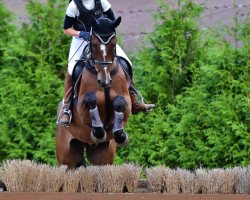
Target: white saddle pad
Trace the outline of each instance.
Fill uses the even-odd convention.
[[[129,62],[132,68],[132,63],[127,56],[120,46],[117,44],[116,47],[116,52],[117,56],[119,56],[123,58]]]

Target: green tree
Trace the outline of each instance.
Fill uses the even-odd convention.
[[[240,24],[237,25],[236,39],[240,39],[244,45],[237,48],[216,33],[198,30],[196,18],[200,12],[199,8],[190,1],[179,1],[181,6],[176,10],[169,10],[166,5],[162,5],[164,11],[159,14],[161,23],[157,24],[150,38],[151,46],[145,48],[136,58],[138,68],[136,72],[140,79],[141,90],[151,102],[158,102],[158,107],[151,113],[147,115],[132,116],[126,129],[130,133],[131,143],[125,150],[121,149],[116,159],[118,163],[123,162],[138,162],[144,165],[166,165],[172,167],[182,167],[192,169],[200,166],[207,167],[221,167],[241,165],[249,165],[250,146],[250,110],[249,101],[250,87],[249,72],[250,68],[249,61],[249,21],[242,29]],[[192,37],[185,37],[186,29]]]
[[[7,44],[11,39],[14,35],[15,31],[16,33],[15,26],[11,25],[10,21],[11,22],[13,18],[12,14],[8,11],[2,2],[0,2],[0,17],[1,15],[0,22],[1,26],[0,27],[0,69],[1,69],[3,65],[2,60],[4,52],[5,49]]]
[[[176,95],[181,93],[187,87],[192,83],[192,73],[193,69],[197,68],[199,64],[199,57],[201,54],[202,48],[200,45],[199,17],[202,12],[202,8],[194,3],[193,1],[187,0],[178,1],[178,9],[170,9],[164,1],[159,1],[161,10],[155,14],[155,26],[153,31],[148,39],[150,43],[151,47],[147,48],[143,47],[141,52],[135,61],[135,65],[139,66],[136,71],[137,77],[139,76],[138,85],[146,85],[147,88],[150,88],[150,93],[146,94],[148,99],[155,102],[166,105],[169,102],[173,102]]]
[[[46,4],[42,4],[37,1],[30,0],[27,7],[30,22],[23,25],[19,31],[17,36],[12,39],[5,51],[4,64],[3,68],[0,72],[1,80],[1,86],[0,90],[1,100],[1,143],[6,145],[1,150],[2,154],[0,159],[23,158],[52,163],[55,163],[55,127],[57,105],[62,96],[64,71],[66,70],[69,38],[65,36],[62,31],[62,27],[65,5],[66,2],[62,3],[56,0],[51,0]]]
[[[237,23],[233,30],[232,36],[242,45],[236,48],[217,34],[199,30],[198,19],[203,9],[189,0],[179,0],[178,10],[169,9],[161,0],[161,11],[156,16],[156,23],[155,28],[142,51],[137,54],[134,60],[136,83],[148,101],[157,103],[157,108],[149,114],[139,114],[130,118],[126,130],[130,136],[131,142],[127,148],[119,149],[115,163],[132,162],[147,166],[154,165],[166,165],[172,167],[183,167],[191,169],[201,166],[206,167],[222,167],[240,165],[249,165],[250,125],[250,46],[248,41],[250,36],[249,21],[242,25]],[[47,4],[41,4],[34,0],[30,0],[27,8],[30,22],[19,29],[10,24],[11,15],[0,2],[1,25],[0,30],[0,117],[0,160],[16,158],[30,159],[42,162],[55,163],[55,125],[57,105],[62,96],[64,73],[66,69],[70,38],[61,33],[66,1],[62,0],[49,0]]]

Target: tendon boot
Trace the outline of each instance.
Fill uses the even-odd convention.
[[[72,114],[70,110],[70,105],[73,95],[73,83],[72,76],[67,73],[65,78],[64,87],[64,95],[63,106],[63,110],[58,117],[57,124],[58,125],[64,125],[62,126],[68,127],[70,125],[72,118]]]
[[[143,102],[138,101],[137,99],[137,95],[134,89],[130,87],[129,91],[131,99],[132,105],[132,114],[138,114],[140,112],[150,112],[155,106],[155,104],[146,104]]]

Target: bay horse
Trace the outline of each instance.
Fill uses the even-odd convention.
[[[129,141],[128,135],[123,131],[131,112],[131,101],[128,88],[130,83],[126,73],[122,68],[116,57],[116,27],[121,23],[121,16],[113,21],[103,17],[98,19],[92,18],[92,28],[90,33],[89,48],[89,54],[75,86],[75,94],[77,102],[71,107],[72,115],[72,121],[69,127],[57,126],[56,133],[56,155],[58,164],[66,165],[70,168],[75,168],[84,164],[84,150],[86,153],[86,157],[91,165],[103,165],[112,164],[115,156],[117,145],[122,146],[126,146]],[[62,112],[62,106],[59,106],[58,113]]]

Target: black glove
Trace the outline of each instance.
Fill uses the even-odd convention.
[[[90,35],[90,33],[89,32],[81,31],[80,30],[79,37],[85,39],[83,40],[88,40]]]

